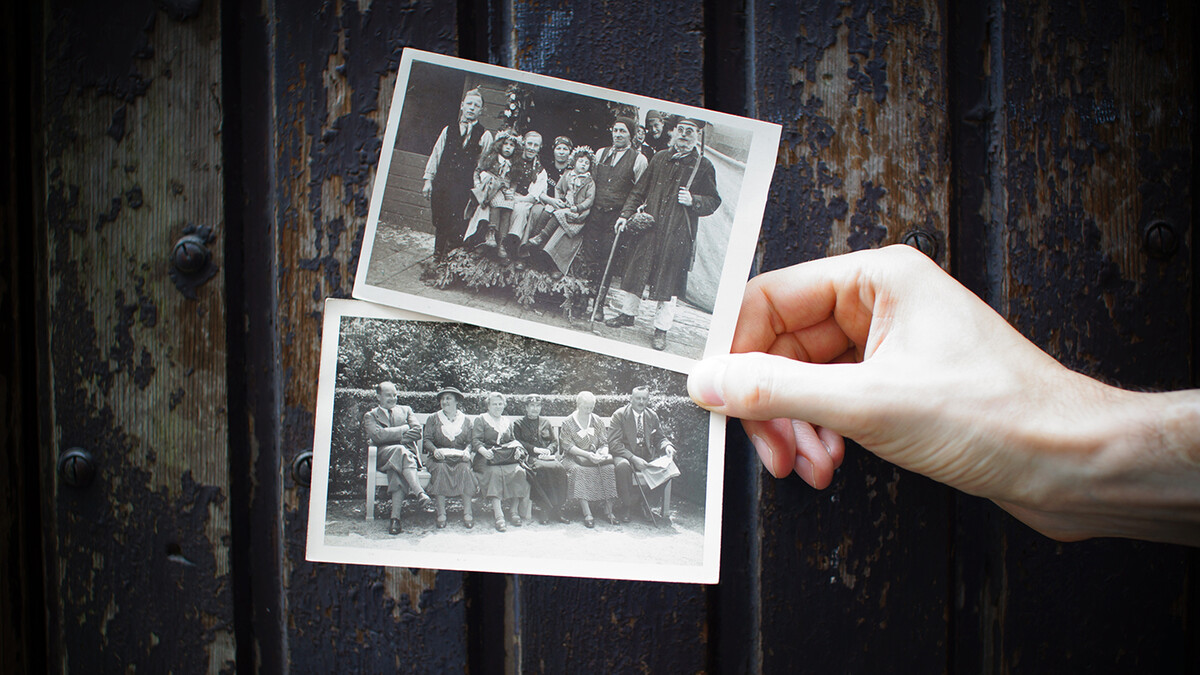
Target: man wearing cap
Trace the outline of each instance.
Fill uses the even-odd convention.
[[[417,477],[417,458],[411,447],[422,440],[422,427],[411,408],[397,403],[398,393],[394,383],[384,381],[376,386],[378,406],[364,414],[363,427],[370,444],[377,447],[377,466],[367,469],[383,471],[387,474],[389,493],[391,497],[391,519],[389,531],[393,535],[401,533],[401,508],[403,500],[402,488],[407,485],[408,492],[418,497],[422,508],[431,505],[431,498],[426,494]]]
[[[646,115],[645,125],[646,133],[640,149],[649,161],[655,153],[666,148],[671,140],[664,126],[664,115],[658,110],[649,110]]]
[[[614,274],[621,273],[621,287],[613,295],[620,312],[605,322],[610,327],[633,326],[645,287],[649,285],[649,299],[657,303],[653,324],[654,330],[651,344],[655,350],[665,350],[667,333],[672,328],[678,296],[684,294],[693,258],[699,218],[713,214],[722,202],[716,188],[715,170],[711,162],[702,156],[697,147],[699,135],[705,124],[702,120],[684,117],[677,121],[671,147],[656,154],[650,162],[646,173],[629,195],[614,226],[614,231],[629,239],[623,243],[628,253]],[[643,205],[646,213],[654,218],[654,224],[643,232],[624,231],[629,218]]]
[[[580,271],[572,273],[592,282],[593,293],[599,292],[598,286],[614,242],[614,224],[621,214],[621,210],[631,192],[648,167],[648,159],[632,147],[633,134],[638,125],[632,118],[618,117],[611,127],[612,145],[601,149],[596,155],[596,165],[592,172],[596,187],[596,196],[584,230],[584,239],[577,262]]]
[[[492,135],[477,121],[483,107],[483,99],[478,89],[471,89],[462,97],[458,123],[443,128],[428,159],[424,175],[423,195],[430,200],[431,217],[435,233],[434,258],[440,261],[451,250],[461,245],[466,226],[464,212],[474,180],[474,171],[481,157],[487,153],[492,143]]]
[[[650,392],[647,386],[639,386],[632,389],[630,403],[614,412],[610,420],[608,435],[609,449],[615,459],[614,468],[616,475],[619,500],[623,506],[621,519],[628,522],[632,511],[639,510],[641,495],[634,483],[634,474],[641,474],[643,485],[649,485],[652,492],[661,487],[663,502],[662,515],[669,519],[671,476],[678,475],[678,470],[674,463],[675,449],[664,433],[658,415],[648,407]]]

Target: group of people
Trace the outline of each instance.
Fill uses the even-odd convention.
[[[721,204],[714,167],[700,149],[703,120],[648,111],[644,127],[631,117],[617,117],[610,126],[612,144],[597,151],[576,144],[567,136],[556,136],[551,147],[552,161],[542,162],[543,136],[532,129],[520,136],[506,130],[493,135],[478,121],[484,105],[481,93],[473,88],[462,97],[458,121],[441,129],[425,167],[423,193],[429,198],[435,235],[434,261],[442,261],[449,252],[461,246],[488,251],[520,267],[535,266],[557,277],[568,274],[589,282],[589,292],[576,300],[582,313],[600,296],[605,269],[622,282],[614,292],[615,315],[606,318],[601,307],[594,312],[608,327],[633,327],[645,291],[656,304],[651,345],[660,351],[666,348],[667,334],[673,325],[678,297],[685,292],[694,254],[699,218],[713,214]]]
[[[378,406],[364,414],[363,427],[369,442],[377,447],[377,470],[387,473],[391,503],[390,534],[402,533],[401,509],[406,493],[416,498],[422,507],[435,506],[437,529],[447,526],[446,497],[462,498],[464,527],[474,527],[473,498],[483,496],[499,532],[531,522],[536,501],[542,525],[554,520],[571,523],[564,509],[571,501],[579,501],[585,527],[594,528],[593,502],[601,507],[604,520],[612,524],[630,521],[637,513],[653,521],[659,516],[648,509],[661,498],[661,517],[670,522],[671,480],[680,474],[674,462],[675,448],[665,434],[659,416],[649,407],[650,393],[647,387],[633,388],[629,403],[615,412],[607,423],[593,412],[597,398],[588,390],[577,393],[575,410],[556,428],[541,415],[542,399],[536,395],[525,397],[524,415],[514,420],[503,415],[509,398],[497,391],[487,395],[487,412],[472,417],[459,410],[465,396],[454,386],[437,391],[438,409],[422,425],[411,407],[399,404],[397,388],[389,381],[376,385]],[[416,470],[423,465],[431,475],[427,488],[422,487]],[[506,518],[504,504],[510,503],[510,515]]]

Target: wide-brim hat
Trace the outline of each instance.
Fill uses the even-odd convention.
[[[436,392],[435,399],[439,401],[444,393],[449,393],[454,394],[460,403],[465,400],[465,396],[461,391],[454,387],[443,387]]]

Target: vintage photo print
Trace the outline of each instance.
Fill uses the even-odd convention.
[[[683,372],[703,356],[727,352],[752,260],[777,153],[780,126],[688,106],[406,48],[400,66],[376,176],[354,289],[357,298],[587,349]]]
[[[546,575],[701,583],[718,582],[725,419],[697,407],[687,396],[685,375],[671,370],[482,327],[436,319],[367,302],[326,300],[316,415],[306,559],[313,561]]]

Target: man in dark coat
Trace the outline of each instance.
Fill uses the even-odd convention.
[[[440,261],[451,250],[461,245],[466,228],[464,210],[470,198],[470,191],[473,186],[474,171],[479,161],[491,148],[492,136],[478,120],[483,107],[482,94],[476,89],[471,89],[462,97],[458,123],[443,128],[428,159],[424,175],[423,195],[430,200],[431,217],[435,233],[434,258]]]
[[[614,227],[619,236],[627,237],[623,243],[627,254],[613,274],[622,277],[621,288],[613,295],[620,312],[605,323],[611,327],[633,326],[644,289],[649,284],[649,299],[657,302],[652,345],[656,350],[665,350],[667,331],[673,326],[677,297],[684,294],[693,258],[699,218],[713,214],[721,204],[713,164],[698,151],[697,142],[705,122],[692,118],[681,118],[675,125],[673,144],[667,149],[656,153],[644,175],[630,194]],[[654,218],[653,226],[643,231],[625,228],[629,219],[643,205],[646,213]]]
[[[663,112],[655,110],[649,110],[646,115],[645,124],[646,133],[639,150],[650,160],[657,152],[666,148],[670,141],[670,137],[666,128]]]
[[[583,232],[584,239],[578,256],[573,264],[571,274],[589,281],[592,286],[592,298],[599,291],[598,287],[614,241],[614,224],[619,217],[627,198],[647,169],[648,160],[631,145],[637,123],[631,118],[621,117],[616,119],[610,129],[613,144],[598,151],[592,173],[596,186],[596,196]]]
[[[388,490],[391,497],[391,519],[389,531],[393,535],[401,533],[401,511],[404,483],[410,493],[418,497],[423,508],[429,506],[432,501],[419,482],[417,475],[417,458],[412,448],[422,440],[422,427],[411,408],[397,403],[398,393],[394,383],[382,382],[376,388],[379,405],[365,414],[363,420],[363,428],[369,443],[377,447],[377,467],[367,467],[368,471],[377,470],[386,472],[388,480]]]
[[[651,493],[661,488],[663,499],[662,515],[669,520],[671,481],[663,471],[677,470],[673,462],[675,448],[663,432],[660,420],[656,413],[648,407],[650,396],[649,387],[639,386],[632,390],[630,403],[618,409],[611,417],[608,434],[609,449],[615,459],[614,467],[616,474],[619,500],[623,506],[622,520],[629,522],[631,511],[636,511],[641,499],[638,488],[634,484],[634,474],[642,474],[652,486]],[[656,462],[671,467],[651,465]],[[671,459],[664,462],[664,456]]]

